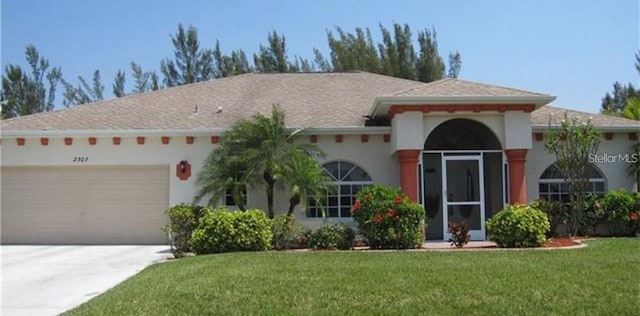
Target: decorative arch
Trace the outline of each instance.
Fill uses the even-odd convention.
[[[425,150],[501,150],[502,147],[498,138],[492,130],[485,125],[475,120],[458,118],[445,121],[439,125],[430,133],[425,142],[424,147]]]
[[[539,198],[551,201],[559,201],[565,203],[569,202],[568,185],[557,166],[557,163],[553,163],[545,169],[539,178]],[[593,164],[588,164],[586,172],[589,183],[585,192],[593,194],[602,195],[606,192],[606,178],[599,168]]]
[[[321,218],[323,207],[328,217],[339,218],[350,218],[352,206],[355,200],[355,196],[363,187],[372,185],[373,181],[368,172],[356,164],[348,161],[339,160],[327,162],[322,165],[326,175],[332,179],[336,188],[333,192],[329,192],[323,204],[317,206],[314,201],[310,199],[307,209],[307,217],[312,218]]]

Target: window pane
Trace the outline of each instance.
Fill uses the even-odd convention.
[[[596,182],[594,183],[595,187],[595,192],[600,193],[600,192],[604,192],[605,190],[604,186],[604,182]]]
[[[550,183],[549,186],[549,192],[559,192],[559,184],[557,183]]]
[[[339,180],[339,163],[337,162],[333,162],[323,165],[323,166],[327,173],[331,176],[336,180]]]
[[[334,178],[336,187],[335,190],[328,192],[326,200],[326,207],[327,215],[331,217],[351,217],[351,209],[355,195],[362,187],[371,184],[367,183],[352,184],[355,182],[369,182],[372,180],[365,171],[351,163],[342,161],[336,161],[322,165],[327,173]],[[321,210],[317,210],[318,216],[321,216]],[[313,206],[310,202],[308,205]]]
[[[565,182],[564,182],[560,184],[560,192],[568,192],[568,184]]]
[[[545,192],[545,193],[549,191],[549,187],[548,183],[540,183],[539,186],[539,192],[541,193]]]
[[[352,204],[351,200],[351,196],[341,196],[340,198],[340,202],[342,207],[347,207],[348,205],[350,208]]]
[[[371,181],[371,179],[367,173],[362,169],[358,167],[354,168],[349,174],[344,177],[343,181]]]
[[[306,216],[308,217],[312,217],[313,218],[318,217],[316,213],[316,210],[317,209],[309,207],[311,208],[307,208]]]
[[[328,210],[329,217],[338,217],[339,213],[338,215],[338,208],[336,207],[329,207]]]
[[[339,165],[339,177],[338,179],[343,181],[347,180],[344,178],[347,177],[352,169],[355,167],[353,164],[345,162],[340,162]]]

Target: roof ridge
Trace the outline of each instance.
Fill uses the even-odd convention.
[[[448,78],[451,79],[455,79],[456,81],[485,86],[489,86],[503,89],[518,92],[533,94],[549,96],[548,94],[545,94],[537,92],[510,87],[501,85],[500,84],[486,83],[479,82],[461,79],[455,78]]]

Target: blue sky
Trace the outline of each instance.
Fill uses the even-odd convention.
[[[615,81],[638,83],[640,76],[635,70],[633,64],[640,40],[638,0],[596,1],[592,0],[456,1],[289,1],[265,0],[255,1],[103,0],[1,0],[2,67],[9,63],[25,65],[24,51],[27,44],[34,44],[53,66],[60,66],[66,79],[74,82],[79,74],[89,79],[95,68],[101,71],[106,94],[111,98],[111,86],[115,72],[119,69],[129,70],[129,62],[136,61],[146,69],[158,69],[161,60],[172,55],[170,35],[176,32],[178,23],[197,27],[202,45],[212,47],[217,38],[226,52],[240,47],[248,53],[256,51],[260,43],[266,43],[267,32],[274,29],[286,36],[290,56],[298,55],[312,60],[312,47],[328,52],[325,30],[338,26],[350,31],[357,27],[369,27],[377,37],[379,22],[390,28],[393,22],[408,23],[414,32],[434,26],[437,31],[440,51],[445,58],[449,51],[460,51],[463,62],[460,78],[556,95],[555,105],[573,109],[595,112],[599,111],[601,98]],[[62,99],[58,96],[56,103],[61,105]],[[128,90],[133,81],[128,77]]]

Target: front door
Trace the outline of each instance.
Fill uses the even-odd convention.
[[[485,240],[484,181],[482,155],[457,155],[449,156],[445,154],[442,160],[442,169],[443,211],[443,231],[444,239],[448,240],[450,236],[448,232],[448,222],[465,222],[469,227],[469,231],[472,240]]]

